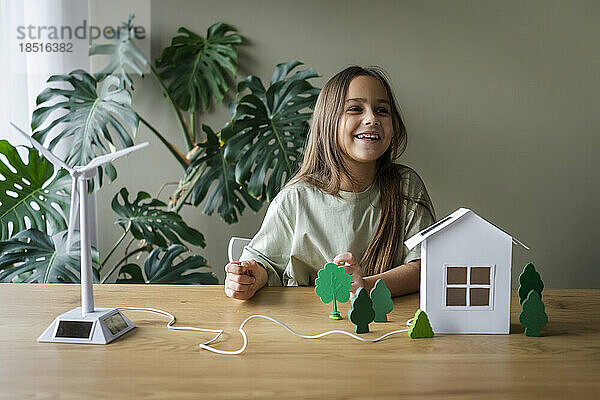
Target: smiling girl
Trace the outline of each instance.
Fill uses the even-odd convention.
[[[318,270],[332,261],[345,268],[352,278],[352,293],[360,287],[370,290],[378,278],[383,279],[394,297],[418,291],[420,274],[420,246],[410,251],[404,245],[404,240],[435,222],[434,209],[423,182],[415,171],[406,166],[394,163],[406,148],[407,134],[389,84],[381,68],[352,66],[336,74],[325,84],[316,102],[301,169],[278,194],[269,206],[261,228],[243,252],[240,261],[226,264],[225,294],[230,297],[243,300],[249,299],[264,286],[284,286],[314,285]]]

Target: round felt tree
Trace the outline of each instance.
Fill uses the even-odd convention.
[[[331,319],[339,320],[343,319],[337,309],[336,301],[343,303],[348,301],[350,297],[351,281],[351,276],[347,273],[343,267],[339,267],[333,263],[327,263],[323,268],[318,271],[316,280],[315,281],[315,292],[320,298],[322,302],[326,304],[333,301],[333,310],[329,317]]]
[[[519,321],[525,328],[525,336],[540,337],[540,329],[547,324],[548,320],[545,310],[545,306],[537,292],[532,289],[527,296],[527,297],[522,304],[522,309],[519,315]]]
[[[391,294],[390,290],[386,287],[385,283],[382,279],[378,279],[375,284],[370,293],[370,296],[373,303],[373,308],[375,312],[374,322],[388,322],[387,315],[389,313],[393,310],[393,302],[391,298]]]
[[[434,333],[432,329],[428,318],[425,312],[420,309],[419,308],[416,312],[411,325],[408,332],[408,336],[412,339],[421,338],[430,338],[434,336]]]
[[[532,263],[528,263],[524,268],[522,272],[519,277],[519,281],[520,285],[518,291],[521,305],[528,295],[531,290],[535,290],[538,294],[541,299],[544,286],[539,273],[536,270]]]
[[[354,298],[351,301],[351,307],[348,313],[348,317],[355,326],[354,331],[357,333],[366,333],[370,331],[368,325],[374,320],[375,313],[372,307],[372,302],[367,291],[363,287],[359,287],[355,294]]]

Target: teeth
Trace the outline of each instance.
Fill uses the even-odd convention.
[[[361,139],[365,138],[372,139],[376,140],[380,138],[379,137],[378,135],[368,134],[360,134],[356,136],[357,138]]]

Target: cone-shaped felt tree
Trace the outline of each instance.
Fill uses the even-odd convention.
[[[315,281],[315,292],[320,298],[322,302],[326,304],[333,301],[333,310],[329,317],[329,318],[338,320],[342,318],[337,309],[336,301],[343,303],[348,301],[350,297],[351,281],[351,276],[347,273],[343,267],[339,267],[333,263],[327,263],[323,268],[318,271],[316,280]]]
[[[547,324],[548,320],[545,310],[544,304],[541,300],[539,295],[536,291],[532,289],[522,304],[522,309],[519,314],[519,321],[525,328],[525,335],[528,336],[536,337],[540,336],[540,329]]]
[[[372,302],[366,289],[359,287],[355,294],[354,298],[351,301],[351,307],[348,313],[348,317],[355,326],[354,332],[358,333],[366,333],[370,331],[368,325],[373,321],[375,313],[372,307]]]
[[[386,287],[385,283],[382,279],[378,279],[375,284],[370,293],[370,296],[373,303],[373,308],[375,312],[374,322],[388,322],[387,315],[389,313],[393,310],[393,302],[391,298],[391,294],[390,290]]]
[[[408,336],[412,339],[423,338],[430,338],[434,336],[434,333],[429,322],[429,320],[425,312],[420,309],[418,309],[415,314],[413,321],[410,327],[408,332]]]
[[[538,294],[541,299],[544,286],[539,274],[532,263],[528,263],[524,268],[523,272],[519,275],[519,281],[520,285],[518,291],[521,305],[528,295],[531,290],[535,290]]]

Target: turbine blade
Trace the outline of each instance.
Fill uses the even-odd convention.
[[[66,164],[65,162],[57,157],[47,149],[34,139],[14,124],[14,123],[10,122],[11,125],[20,133],[31,142],[32,145],[41,153],[53,164],[57,167],[66,169],[70,173],[74,172],[74,169]]]
[[[68,227],[67,242],[67,251],[70,251],[73,237],[74,233],[75,223],[77,216],[79,208],[79,199],[77,187],[77,178],[72,178],[72,186],[70,208],[69,223]]]
[[[78,171],[82,173],[87,171],[92,170],[102,165],[134,151],[138,150],[144,147],[148,146],[148,141],[140,144],[122,149],[118,151],[104,155],[96,157],[90,161],[87,165],[83,167],[77,168],[77,172]]]

